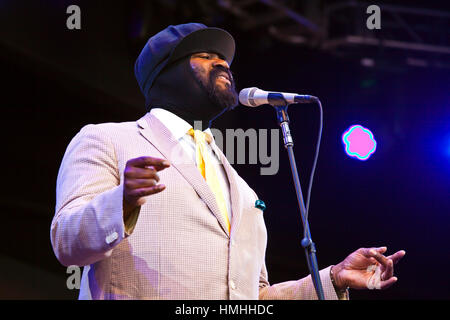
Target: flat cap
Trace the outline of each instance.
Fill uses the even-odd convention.
[[[232,36],[226,31],[222,29],[213,27],[208,27],[203,24],[197,23],[187,23],[189,24],[171,25],[150,38],[142,50],[135,63],[135,76],[142,92],[146,98],[150,88],[158,75],[167,65],[187,55],[199,52],[213,52],[219,55],[231,65],[235,51],[235,42]]]

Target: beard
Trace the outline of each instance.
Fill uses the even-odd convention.
[[[238,102],[238,95],[235,88],[235,82],[232,75],[230,70],[224,67],[220,66],[215,66],[210,72],[208,79],[206,81],[195,69],[194,72],[195,78],[199,84],[207,93],[212,102],[218,107],[222,110],[232,109],[237,106]],[[224,72],[227,74],[231,85],[226,84],[224,88],[216,84],[217,78]]]

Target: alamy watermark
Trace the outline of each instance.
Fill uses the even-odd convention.
[[[66,19],[66,27],[70,30],[81,30],[81,10],[79,6],[75,5],[71,5],[66,8],[66,13],[71,15]],[[366,19],[366,25],[369,30],[381,29],[381,8],[377,5],[369,5],[366,10],[366,13],[371,15]]]
[[[227,161],[231,164],[260,164],[264,166],[260,168],[260,175],[276,175],[279,169],[279,153],[280,129],[258,129],[250,128],[244,131],[242,128],[234,129],[226,129],[224,134],[219,130],[214,128],[210,128],[212,134],[214,138],[214,144],[213,148],[218,147],[224,154]],[[183,161],[182,155],[184,152],[182,145],[178,144],[172,151],[171,159],[181,159],[178,161]],[[198,130],[203,131],[200,121],[194,121],[194,130]],[[218,158],[211,159],[219,163],[222,161]]]
[[[67,7],[66,12],[66,13],[71,15],[66,19],[66,27],[70,30],[80,30],[81,28],[81,10],[79,6],[75,5],[71,5]]]
[[[80,289],[81,279],[81,269],[79,266],[75,265],[67,266],[66,273],[71,275],[67,277],[66,284],[66,285],[69,290],[77,289],[78,290]]]
[[[379,6],[377,5],[371,5],[367,7],[366,13],[371,15],[367,18],[366,23],[366,25],[369,30],[377,29],[381,29],[381,10]]]

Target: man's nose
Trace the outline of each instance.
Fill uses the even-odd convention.
[[[220,65],[221,66],[227,69],[228,71],[230,68],[228,63],[226,63],[228,62],[222,59],[218,58],[214,60],[213,66],[215,67]]]

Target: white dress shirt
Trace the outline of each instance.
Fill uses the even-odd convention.
[[[193,137],[188,134],[188,132],[192,127],[189,123],[176,115],[162,108],[153,108],[149,111],[155,117],[165,126],[166,126],[171,133],[179,142],[188,156],[192,159],[193,163],[197,165],[196,160],[196,146]],[[229,220],[231,223],[232,215],[230,188],[228,178],[219,156],[214,149],[218,147],[214,143],[214,138],[210,129],[208,127],[204,132],[210,135],[213,141],[214,147],[207,143],[206,147],[215,169],[222,189],[227,209]]]

